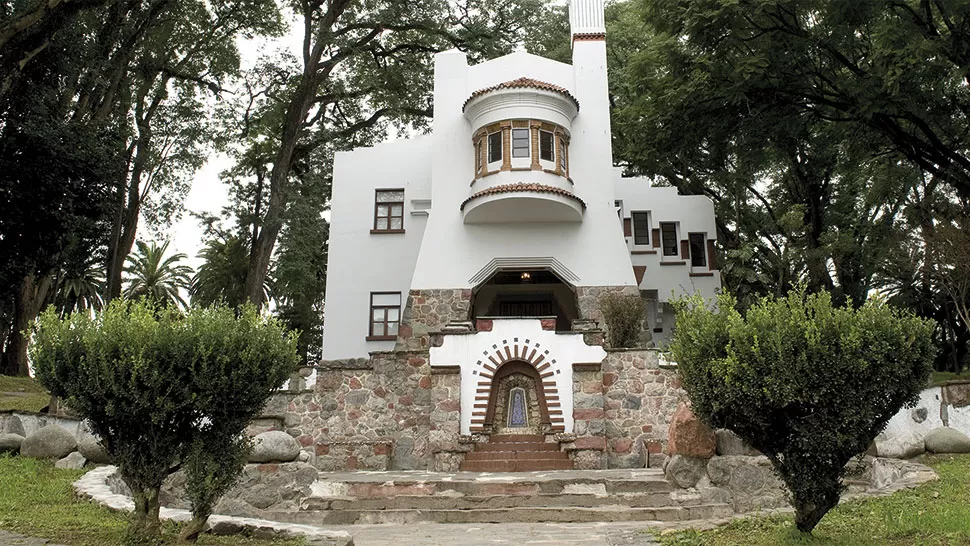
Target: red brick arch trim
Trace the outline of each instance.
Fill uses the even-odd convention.
[[[493,380],[499,369],[508,363],[519,362],[533,366],[540,378],[537,388],[541,388],[553,432],[563,432],[565,424],[555,380],[556,372],[551,369],[556,360],[552,357],[549,349],[529,339],[516,337],[493,344],[490,350],[484,351],[475,366],[475,371],[479,377],[471,420],[470,432],[482,432],[486,422],[493,385]]]

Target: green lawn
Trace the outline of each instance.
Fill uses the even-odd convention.
[[[824,517],[811,536],[802,536],[794,530],[792,514],[742,519],[709,531],[687,531],[659,536],[660,540],[665,546],[784,546],[788,545],[849,546],[945,546],[970,545],[970,455],[927,457],[923,462],[934,468],[941,479],[923,485],[915,489],[898,492],[891,496],[850,502],[841,505]]]
[[[28,377],[13,377],[0,375],[0,411],[7,410],[16,410],[37,412],[50,403],[50,396],[44,388],[36,381]]]
[[[966,370],[960,373],[936,371],[932,372],[930,381],[931,385],[940,385],[948,381],[965,380],[970,380],[970,370]]]
[[[55,469],[51,463],[22,457],[0,455],[0,529],[53,540],[58,543],[70,546],[112,546],[121,544],[127,522],[126,515],[109,510],[92,502],[78,499],[73,492],[72,483],[85,472]],[[258,540],[239,536],[219,537],[203,535],[198,543],[205,545],[299,546],[305,544],[305,540]],[[178,527],[166,522],[164,529],[166,544],[176,542]]]

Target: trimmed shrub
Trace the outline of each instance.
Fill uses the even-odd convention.
[[[788,488],[798,530],[810,533],[821,518],[839,502],[846,462],[864,451],[901,407],[914,404],[930,373],[934,350],[931,340],[934,325],[872,299],[859,309],[833,306],[829,294],[806,295],[801,288],[780,299],[763,299],[742,317],[736,310],[734,297],[722,293],[713,309],[698,297],[677,302],[678,314],[671,350],[695,414],[712,428],[729,428],[768,458]]]
[[[625,348],[636,347],[640,345],[640,337],[645,317],[645,308],[642,298],[638,295],[611,294],[603,297],[600,302],[600,307],[606,326],[606,341],[609,346],[615,348]]]
[[[224,308],[195,308],[184,314],[159,308],[143,300],[135,302],[115,301],[95,317],[80,312],[61,320],[51,307],[38,318],[31,356],[38,379],[54,395],[64,399],[69,407],[86,420],[118,465],[120,474],[133,493],[135,507],[128,542],[152,543],[159,537],[159,490],[166,476],[193,455],[194,465],[201,470],[193,475],[219,474],[218,478],[194,486],[193,511],[207,517],[214,499],[199,487],[220,493],[227,489],[225,472],[239,473],[238,455],[228,457],[222,470],[211,470],[225,453],[240,449],[233,445],[249,421],[259,413],[273,390],[282,384],[297,365],[296,336],[286,334],[278,322],[260,316],[252,306],[235,311]],[[210,463],[200,462],[209,453]]]

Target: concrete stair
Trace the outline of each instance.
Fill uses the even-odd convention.
[[[570,470],[574,466],[567,453],[559,450],[559,444],[546,442],[544,435],[511,435],[491,435],[488,443],[478,444],[473,452],[467,454],[460,467],[461,471],[488,472],[517,472],[551,470]]]
[[[303,502],[299,511],[267,513],[262,516],[282,521],[315,525],[449,523],[634,522],[669,522],[726,517],[733,512],[726,504],[703,504],[698,500],[677,501],[660,471],[652,469],[591,471],[566,470],[502,473],[461,472],[453,474],[402,471],[396,472],[323,473],[313,487],[314,493]]]

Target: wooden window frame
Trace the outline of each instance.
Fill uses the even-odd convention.
[[[554,132],[540,129],[539,134],[539,158],[544,161],[555,162],[556,156],[556,140]],[[543,154],[543,143],[544,135],[548,135],[550,145],[549,150],[550,157],[546,158]]]
[[[389,324],[397,323],[399,330],[402,316],[401,292],[391,291],[379,291],[370,293],[368,313],[368,332],[367,341],[393,341],[397,339],[397,334],[391,335],[387,334]],[[374,306],[374,297],[380,295],[397,295],[399,299],[399,303],[395,306],[385,305]],[[375,334],[374,329],[375,319],[374,321],[374,310],[384,310],[384,319],[381,323],[383,326],[383,334]],[[398,321],[389,321],[387,318],[387,310],[397,309],[398,313]]]
[[[688,239],[690,250],[690,261],[691,267],[700,268],[704,268],[708,267],[708,261],[706,253],[707,241],[707,234],[700,232],[693,232],[688,234]],[[697,263],[699,256],[701,263]],[[700,252],[695,252],[698,248]]]
[[[491,164],[503,161],[503,141],[502,130],[491,132],[486,135],[486,164]],[[493,136],[497,135],[498,141],[497,147],[493,147]],[[493,160],[493,149],[498,149],[498,157]]]
[[[531,154],[530,129],[527,127],[523,128],[519,127],[512,127],[511,132],[511,156],[513,159],[522,158],[530,158]],[[523,141],[521,137],[517,138],[516,136],[517,132],[525,134],[525,146],[517,148],[516,145],[516,141]],[[524,151],[524,155],[516,155],[517,150],[520,151]]]
[[[632,234],[634,239],[634,245],[639,246],[649,246],[651,243],[650,215],[649,211],[631,211]],[[638,232],[636,218],[638,215],[642,215],[646,217],[644,231],[643,233]]]
[[[660,234],[661,253],[663,257],[679,257],[680,255],[677,236],[677,222],[659,222]],[[673,239],[673,246],[668,248],[666,239],[667,229],[668,227],[672,227]],[[668,250],[672,250],[672,252],[668,252]]]
[[[383,202],[378,199],[380,193],[385,192],[405,192],[405,188],[383,188],[375,190],[374,211],[371,234],[405,233],[404,222],[404,200],[398,201],[387,201]],[[379,216],[379,207],[382,205],[388,205],[388,216]],[[377,227],[379,218],[387,218],[387,228],[383,229]],[[392,214],[392,205],[401,205],[401,212],[400,216]],[[400,218],[401,224],[401,228],[391,228],[392,222],[394,218]]]

